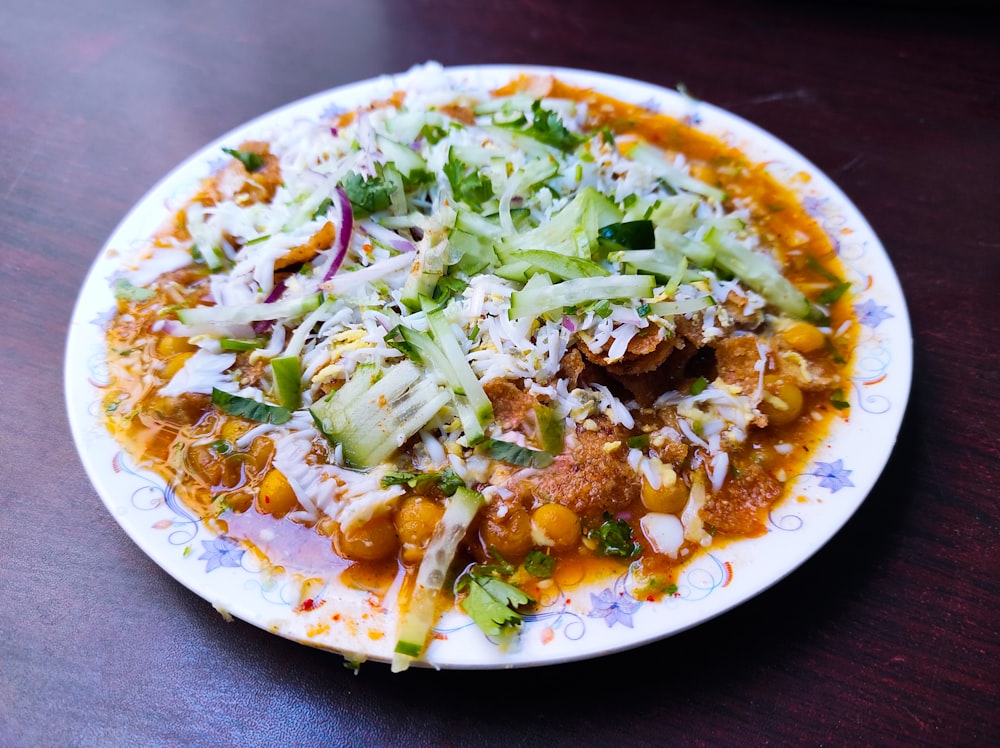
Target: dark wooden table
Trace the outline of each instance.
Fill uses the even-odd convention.
[[[1000,37],[977,3],[893,4],[868,9],[845,3],[506,1],[489,3],[435,0],[138,3],[121,0],[4,4],[0,12],[0,593],[0,746],[223,746],[860,745],[1000,745],[1000,596],[998,592],[1000,361]],[[835,179],[871,222],[899,271],[914,327],[915,374],[911,401],[893,457],[869,499],[838,536],[796,572],[760,597],[696,629],[638,650],[590,661],[527,670],[474,672],[413,670],[398,676],[376,663],[351,673],[337,656],[301,646],[221,616],[146,558],[117,525],[88,482],[68,430],[62,386],[63,349],[74,300],[92,260],[121,217],[161,175],[202,145],[261,112],[338,84],[402,70],[431,58],[445,64],[511,62],[589,68],[674,86],[752,120],[799,150]]]

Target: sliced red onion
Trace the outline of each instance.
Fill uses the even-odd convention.
[[[576,326],[572,318],[565,314],[562,319],[562,324],[565,329],[572,333],[576,331]]]
[[[397,251],[405,253],[417,251],[413,243],[393,232],[372,221],[368,221],[359,225],[359,229],[386,245],[390,246]]]
[[[335,193],[340,214],[340,225],[334,245],[334,257],[323,278],[324,283],[338,272],[346,256],[353,229],[354,218],[350,200],[342,187],[338,185],[335,189]]]
[[[277,301],[283,294],[286,289],[286,284],[283,280],[278,282],[264,300],[264,303],[271,303]],[[260,320],[252,323],[253,330],[257,334],[265,334],[271,331],[275,320]]]

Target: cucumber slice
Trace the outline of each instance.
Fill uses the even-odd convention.
[[[333,443],[341,445],[345,462],[352,468],[368,469],[383,462],[432,419],[452,396],[412,362],[404,361],[393,365],[381,372],[374,364],[359,365],[352,378],[339,389],[311,406],[310,411],[320,431]]]
[[[445,511],[434,532],[420,565],[408,606],[401,620],[391,668],[394,673],[406,670],[412,661],[423,654],[436,618],[437,601],[444,584],[457,547],[485,500],[481,494],[461,485],[449,500]]]
[[[277,301],[270,303],[257,303],[235,306],[203,306],[181,309],[177,313],[181,322],[189,325],[206,323],[217,324],[246,324],[257,321],[284,319],[303,316],[319,307],[323,300],[323,293],[315,293],[303,297]]]

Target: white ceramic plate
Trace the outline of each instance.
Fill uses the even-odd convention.
[[[761,592],[798,567],[824,545],[856,511],[877,480],[895,443],[909,392],[912,368],[910,327],[903,294],[886,252],[863,217],[834,183],[798,153],[756,126],[713,106],[646,83],[586,71],[532,67],[492,66],[447,69],[448,75],[486,85],[502,84],[523,71],[554,76],[686,120],[739,148],[756,162],[769,162],[773,171],[799,194],[810,212],[830,233],[855,292],[855,307],[861,329],[854,357],[849,422],[840,421],[804,472],[790,482],[787,498],[773,508],[766,536],[727,545],[697,557],[679,576],[677,594],[660,602],[639,601],[623,594],[624,577],[592,589],[556,590],[526,622],[515,644],[501,649],[460,613],[448,613],[439,623],[423,664],[441,668],[492,668],[543,665],[604,655],[667,637],[712,618]],[[291,104],[252,121],[209,144],[166,176],[137,204],[111,236],[84,283],[71,322],[66,352],[65,382],[69,421],[83,464],[108,510],[139,547],[176,579],[223,612],[290,639],[359,659],[390,660],[395,618],[366,593],[316,571],[314,604],[301,609],[301,583],[272,577],[227,537],[214,535],[185,509],[161,479],[134,466],[102,426],[98,409],[105,377],[103,321],[115,306],[108,279],[125,253],[141,244],[191,192],[198,181],[220,165],[220,147],[266,136],[284,122],[356,106],[405,86],[412,72],[340,87]]]

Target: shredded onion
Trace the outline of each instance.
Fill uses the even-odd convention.
[[[322,281],[327,281],[338,272],[347,253],[353,228],[354,218],[350,200],[342,187],[338,185],[335,189],[336,196],[340,213],[340,226],[334,245],[334,257]]]

